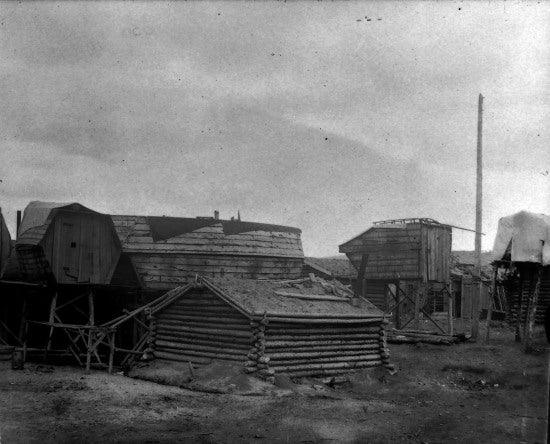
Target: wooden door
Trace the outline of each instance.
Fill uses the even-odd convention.
[[[80,239],[81,229],[79,219],[77,215],[66,213],[60,213],[55,220],[54,247],[53,271],[59,283],[75,283],[79,281]]]

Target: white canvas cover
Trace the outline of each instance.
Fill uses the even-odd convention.
[[[550,265],[550,216],[542,214],[533,213],[525,211],[522,211],[512,215],[504,217],[499,220],[498,230],[493,249],[494,259],[499,260],[503,258],[511,242],[511,260],[514,262],[528,262],[541,263],[544,265]]]
[[[24,210],[23,216],[19,230],[19,236],[32,228],[44,225],[53,209],[67,206],[71,203],[57,203],[51,202],[31,201]]]

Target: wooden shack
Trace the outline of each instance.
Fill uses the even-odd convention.
[[[303,262],[303,253],[300,234],[301,230],[291,227],[234,220],[221,220],[213,218],[197,218],[126,216],[112,216],[112,220],[119,237],[124,253],[128,254],[145,290],[161,290],[173,288],[184,284],[198,274],[206,276],[230,276],[242,278],[295,278],[300,276]]]
[[[20,270],[25,280],[32,282],[53,282],[57,284],[109,284],[121,255],[121,246],[110,217],[91,210],[77,203],[65,204],[33,201],[26,207],[19,230],[15,248]]]
[[[243,363],[246,372],[269,378],[280,373],[292,376],[314,376],[339,374],[377,365],[389,365],[389,356],[386,344],[383,313],[367,301],[342,292],[344,287],[335,288],[325,283],[307,280],[281,281],[255,280],[217,277],[200,279],[194,284],[189,284],[167,303],[162,304],[150,312],[151,352],[155,359],[189,362],[196,366],[206,365],[215,359]]]
[[[364,270],[363,274],[366,288],[365,297],[383,309],[389,307],[387,285],[406,281],[410,283],[428,283],[447,284],[449,280],[450,259],[452,236],[451,227],[440,224],[430,219],[404,219],[400,220],[378,222],[366,231],[340,246],[339,251],[346,254],[359,273],[363,264]]]

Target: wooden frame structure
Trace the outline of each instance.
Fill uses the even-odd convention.
[[[356,293],[370,300],[393,317],[397,329],[403,329],[413,321],[415,329],[419,329],[421,314],[432,323],[443,333],[453,334],[453,294],[450,284],[450,260],[452,228],[448,225],[441,224],[432,219],[420,218],[411,218],[375,222],[371,228],[339,246],[340,252],[345,253],[358,271]],[[447,331],[428,312],[426,306],[439,294],[448,300],[447,321]]]

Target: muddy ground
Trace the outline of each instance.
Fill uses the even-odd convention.
[[[0,362],[0,443],[58,442],[146,442],[253,443],[388,442],[434,443],[451,442],[525,443],[546,442],[548,395],[548,347],[540,338],[538,354],[524,355],[509,330],[501,329],[494,333],[491,344],[469,343],[451,346],[395,345],[391,347],[393,361],[399,371],[394,377],[378,368],[353,376],[351,383],[335,388],[326,387],[315,381],[305,381],[300,385],[288,384],[287,388],[275,387],[260,394],[214,394],[153,383],[98,371],[87,374],[80,368],[27,364],[24,370],[13,371],[8,363]]]

